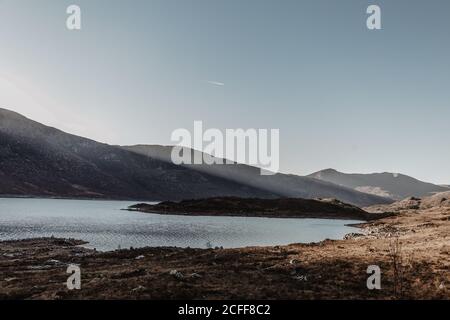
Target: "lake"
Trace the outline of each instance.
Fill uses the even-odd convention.
[[[44,199],[27,199],[1,198],[0,203],[0,240],[8,240],[51,236],[65,238],[74,238],[88,241],[87,247],[105,251],[121,248],[152,246],[170,246],[200,248],[220,246],[227,248],[236,247],[281,245],[293,243],[305,243],[316,242],[326,239],[342,239],[345,234],[355,232],[355,228],[346,226],[346,224],[361,222],[353,220],[262,218],[254,217],[212,217],[161,215],[121,210],[137,202],[119,201],[70,200]]]

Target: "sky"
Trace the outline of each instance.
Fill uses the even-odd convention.
[[[275,128],[280,130],[280,156],[281,172],[305,175],[326,168],[333,168],[345,172],[400,172],[429,182],[450,184],[450,2],[446,0],[415,1],[349,0],[160,0],[135,1],[103,0],[0,0],[0,107],[11,109],[35,120],[68,132],[112,144],[171,144],[171,133],[178,128],[193,129],[194,120],[202,120],[205,128]],[[69,31],[66,27],[66,9],[71,3],[81,7],[82,31]],[[382,30],[368,30],[366,9],[371,3],[381,7]]]

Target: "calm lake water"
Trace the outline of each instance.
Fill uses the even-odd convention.
[[[341,239],[347,233],[354,232],[355,228],[344,225],[358,221],[351,220],[301,219],[256,218],[248,217],[199,217],[151,214],[121,210],[137,202],[114,201],[65,200],[43,199],[0,199],[0,240],[7,240],[50,236],[81,239],[90,242],[85,246],[104,251],[120,248],[151,246],[171,246],[204,248],[208,246],[222,246],[226,248],[235,247],[277,245],[315,242],[327,239]]]

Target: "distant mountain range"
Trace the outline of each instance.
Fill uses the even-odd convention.
[[[167,157],[172,147],[148,146],[120,147],[97,142],[89,139],[69,134],[28,119],[17,113],[0,108],[0,196],[35,196],[114,199],[153,200],[170,200],[193,199],[220,196],[254,197],[261,198],[295,197],[308,198],[336,198],[344,202],[360,206],[388,203],[392,202],[390,199],[357,191],[350,188],[319,180],[309,177],[281,174],[270,176],[260,176],[258,168],[240,164],[222,165],[178,166],[171,163]]]
[[[449,191],[449,187],[424,182],[403,174],[388,173],[356,174],[348,174],[337,171],[333,169],[327,169],[309,175],[309,177],[329,182],[363,192],[389,198],[396,200],[401,200],[410,197],[426,197],[441,192]]]

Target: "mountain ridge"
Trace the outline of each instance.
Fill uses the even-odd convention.
[[[198,193],[215,195],[230,194],[237,196],[251,196],[274,197],[279,196],[233,183],[223,179],[206,175],[154,159],[150,159],[115,147],[86,138],[66,133],[58,129],[46,126],[8,110],[0,109],[0,194],[26,196],[75,197],[89,198],[162,200],[166,199],[179,200],[190,197],[195,198]],[[168,176],[163,174],[169,172]]]
[[[0,108],[0,195],[17,196],[67,197],[84,198],[144,200],[173,200],[194,199],[219,196],[253,197],[260,198],[300,197],[305,198],[336,198],[344,202],[360,206],[365,206],[382,203],[390,203],[389,199],[370,195],[322,181],[293,175],[277,174],[273,176],[260,176],[258,168],[239,164],[196,168],[185,166],[178,166],[169,161],[164,161],[155,156],[150,156],[122,147],[110,145],[79,136],[66,133],[58,129],[41,124],[12,111]]]
[[[444,187],[426,182],[424,182],[410,176],[398,173],[392,173],[388,172],[364,174],[358,173],[346,173],[340,172],[334,169],[326,169],[310,174],[309,177],[329,182],[363,192],[391,198],[398,201],[410,197],[420,197],[432,195],[434,193],[449,191]]]

